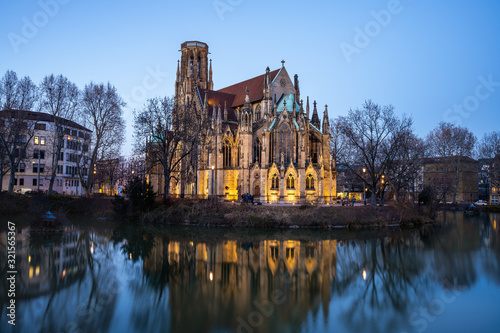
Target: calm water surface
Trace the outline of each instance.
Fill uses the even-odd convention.
[[[214,230],[190,228],[172,228],[156,229],[98,222],[69,224],[62,233],[39,235],[27,228],[17,227],[16,329],[7,323],[6,242],[5,227],[0,235],[1,294],[2,309],[0,323],[0,332],[319,332],[498,332],[500,328],[500,214],[485,214],[475,218],[466,218],[460,213],[447,213],[443,218],[444,226],[405,231],[394,230],[389,232]]]

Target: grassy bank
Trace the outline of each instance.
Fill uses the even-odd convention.
[[[410,207],[398,206],[374,207],[370,206],[346,207],[332,207],[296,206],[290,207],[242,205],[226,203],[216,203],[208,201],[194,202],[185,201],[169,206],[163,206],[141,215],[140,222],[148,224],[179,225],[188,225],[210,227],[235,227],[268,228],[345,228],[350,229],[377,228],[421,225],[434,222],[427,213]]]
[[[136,221],[148,225],[170,225],[212,227],[275,228],[320,228],[371,229],[391,227],[412,226],[427,224],[433,222],[428,212],[423,207],[392,206],[378,207],[368,206],[346,207],[290,206],[286,207],[272,206],[257,206],[226,203],[207,200],[177,200],[162,204],[156,203],[146,211],[138,210],[127,200],[98,197],[41,196],[8,195],[3,192],[0,196],[0,214],[4,216],[21,216],[23,221],[28,223],[40,219],[41,215],[49,210],[61,221],[77,218],[99,218]]]

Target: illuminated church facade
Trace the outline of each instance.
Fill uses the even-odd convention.
[[[177,106],[190,105],[191,112],[203,112],[212,129],[212,138],[200,147],[194,173],[189,182],[182,180],[172,185],[172,194],[205,198],[215,195],[226,200],[235,201],[247,193],[254,196],[254,200],[267,203],[286,203],[295,204],[308,202],[331,203],[336,196],[335,161],[331,159],[330,140],[330,129],[327,104],[324,109],[321,122],[315,100],[310,112],[309,96],[305,103],[301,100],[298,76],[292,81],[282,61],[281,68],[271,71],[268,66],[263,74],[215,91],[212,76],[212,64],[208,60],[208,44],[195,41],[189,41],[181,44],[181,59],[178,63],[175,87],[175,99]]]

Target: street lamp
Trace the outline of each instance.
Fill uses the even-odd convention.
[[[363,193],[364,205],[366,205],[366,190],[364,178],[366,170],[366,168],[364,168],[362,169],[363,173]]]
[[[213,190],[214,190],[213,186],[214,188],[214,166],[212,166],[212,177],[211,192],[213,198],[214,193]]]

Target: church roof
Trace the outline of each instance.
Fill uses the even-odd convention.
[[[221,114],[223,118],[224,112],[224,106],[226,102],[228,112],[227,119],[236,121],[237,119],[235,111],[232,107],[235,95],[222,92],[218,91],[208,90],[199,88],[199,97],[203,105],[205,97],[205,91],[207,94],[207,101],[209,106],[208,109],[208,116],[211,117],[213,112],[213,106],[215,105],[217,109],[220,104],[221,110]]]
[[[262,74],[262,75],[252,78],[218,90],[218,91],[223,93],[232,94],[235,96],[233,102],[231,106],[234,107],[244,104],[245,100],[246,88],[248,88],[249,92],[249,96],[250,102],[258,101],[263,99],[264,78],[266,74]],[[270,77],[271,83],[280,71],[279,69],[270,72]]]

